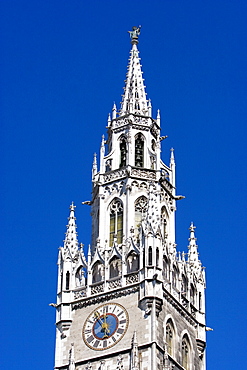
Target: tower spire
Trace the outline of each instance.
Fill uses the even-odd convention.
[[[190,231],[189,245],[188,248],[189,250],[188,255],[188,259],[190,266],[194,268],[195,272],[200,269],[201,264],[198,257],[198,247],[196,243],[195,230],[196,227],[194,225],[192,221],[189,229]]]
[[[124,92],[123,97],[121,104],[120,116],[127,115],[125,114],[131,113],[148,116],[149,109],[148,108],[148,102],[146,98],[145,86],[144,85],[144,80],[142,76],[141,64],[140,63],[139,52],[137,48],[138,41],[138,37],[140,33],[140,26],[138,27],[133,27],[133,31],[129,31],[131,39],[132,48],[130,54],[129,63],[127,69],[127,78],[125,82]]]
[[[67,230],[65,235],[64,246],[65,253],[69,253],[72,258],[75,256],[78,251],[78,242],[76,228],[77,230],[75,214],[75,210],[76,206],[74,205],[74,201],[70,206],[70,214],[68,220]]]

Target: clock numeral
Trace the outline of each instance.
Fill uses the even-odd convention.
[[[107,340],[104,340],[103,343],[103,347],[106,348],[107,346]]]
[[[122,320],[118,323],[121,325],[121,324],[125,324],[126,323],[126,319]]]
[[[94,344],[92,345],[96,348],[97,348],[100,342],[99,340],[96,340]]]
[[[86,334],[87,334],[91,333],[91,329],[88,329],[83,332]]]
[[[116,339],[113,335],[111,339],[114,341],[112,342],[116,342]]]
[[[118,317],[122,315],[124,312],[123,311],[119,311],[121,312],[117,314]]]
[[[114,308],[112,311],[112,313],[115,311],[116,307],[115,305]]]
[[[94,338],[92,334],[88,339],[87,337],[87,342],[90,343],[94,340]]]
[[[108,313],[108,306],[104,306],[104,313]]]
[[[124,331],[124,329],[118,328],[117,331],[117,333],[122,334]]]

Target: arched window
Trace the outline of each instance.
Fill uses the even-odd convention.
[[[193,284],[191,284],[190,289],[190,301],[194,306],[195,304],[195,296],[196,294],[195,289]]]
[[[70,274],[68,270],[66,273],[66,290],[69,290],[70,282]]]
[[[92,283],[97,283],[103,280],[104,276],[104,267],[102,263],[98,262],[94,264],[92,274]]]
[[[181,289],[181,293],[185,295],[187,292],[188,285],[187,280],[185,276],[186,275],[182,275],[182,282]]]
[[[120,275],[121,271],[121,262],[119,258],[115,258],[113,259],[112,259],[109,266],[110,268],[110,279],[113,278],[118,277]]]
[[[171,320],[168,320],[167,324],[166,325],[166,338],[167,350],[170,355],[173,356],[174,352],[174,328]]]
[[[113,244],[115,234],[117,237],[117,243],[120,244],[122,243],[123,233],[123,207],[122,203],[119,199],[115,199],[111,202],[110,207],[110,221],[109,240],[109,244],[110,248]]]
[[[147,198],[143,196],[140,196],[135,202],[135,235],[137,236],[139,232],[139,228],[143,219],[146,215],[147,211]]]
[[[176,267],[174,266],[173,265],[172,278],[172,283],[173,287],[177,288],[178,280],[178,271]]]
[[[156,267],[159,267],[159,248],[156,248]]]
[[[131,252],[127,258],[127,273],[130,273],[135,272],[139,270],[139,257],[136,253],[132,252],[132,254]]]
[[[135,166],[138,167],[144,167],[144,140],[142,135],[140,134],[139,133],[136,137],[135,142]]]
[[[199,292],[199,311],[203,310],[202,309],[202,294],[203,293]]]
[[[153,138],[151,144],[152,151],[154,151],[155,153],[156,143],[154,139]]]
[[[167,232],[167,223],[168,215],[165,207],[162,207],[161,212],[161,217],[162,233],[164,238],[166,238]]]
[[[77,287],[81,286],[85,286],[85,279],[83,267],[79,267],[76,272],[75,279],[76,277],[76,285]]]
[[[127,154],[127,146],[125,138],[121,138],[120,145],[120,163],[119,167],[122,168],[120,167],[124,167],[126,166]]]
[[[168,280],[169,280],[169,267],[168,260],[166,256],[164,256],[163,259],[163,277]]]
[[[182,340],[182,366],[187,370],[189,370],[190,369],[189,362],[190,351],[189,342],[187,335],[185,335]]]
[[[153,247],[149,246],[148,251],[148,265],[151,266],[152,264],[152,248]]]

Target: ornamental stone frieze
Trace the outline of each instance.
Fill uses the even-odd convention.
[[[150,170],[144,169],[131,168],[131,176],[144,178],[147,179],[152,180],[156,180],[156,172]]]
[[[105,174],[103,178],[104,178],[104,183],[110,182],[120,178],[126,177],[127,175],[127,169],[117,169],[119,170],[115,170]]]

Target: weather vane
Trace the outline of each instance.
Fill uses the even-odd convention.
[[[141,28],[140,24],[139,27],[134,26],[133,28],[132,26],[132,31],[128,31],[128,32],[130,35],[131,40],[131,44],[138,44],[138,38],[140,34]]]

